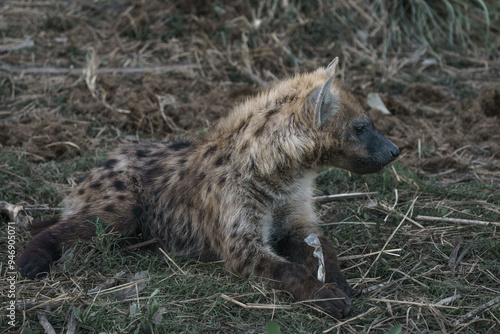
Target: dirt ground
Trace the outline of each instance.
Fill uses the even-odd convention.
[[[35,162],[72,156],[94,148],[95,144],[88,136],[91,127],[106,128],[148,139],[161,139],[188,131],[202,131],[230,110],[231,106],[277,79],[293,75],[294,70],[305,71],[327,64],[332,55],[341,55],[342,77],[365,104],[367,93],[379,92],[392,115],[388,116],[373,111],[376,126],[402,149],[402,162],[426,174],[448,173],[446,178],[477,179],[490,183],[499,181],[500,173],[500,137],[499,128],[500,83],[498,77],[498,63],[491,62],[484,66],[469,60],[470,67],[459,68],[431,66],[421,67],[426,55],[388,76],[387,65],[374,63],[366,65],[353,54],[347,54],[344,48],[332,49],[322,56],[320,47],[316,48],[319,55],[293,68],[284,63],[284,42],[272,44],[266,39],[271,32],[265,32],[253,43],[261,43],[250,49],[247,35],[252,25],[241,16],[235,16],[223,37],[215,25],[222,19],[214,14],[198,13],[189,3],[184,6],[167,6],[155,1],[145,3],[120,1],[103,4],[74,5],[67,3],[39,7],[26,3],[24,8],[6,8],[0,30],[8,44],[14,47],[28,38],[34,42],[33,47],[1,52],[0,57],[4,69],[0,73],[2,89],[0,123],[0,145],[6,149],[14,148],[25,150]],[[114,73],[92,72],[91,64],[99,68],[122,67],[143,69],[141,74],[131,74],[118,70]],[[50,75],[52,68],[88,68],[87,74]],[[174,68],[166,73],[153,73],[154,66],[175,65],[190,64],[192,69]],[[22,73],[23,68],[37,68],[42,74]],[[235,5],[225,16],[236,15],[242,9]]]

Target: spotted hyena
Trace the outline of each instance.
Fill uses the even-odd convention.
[[[315,304],[336,318],[344,317],[350,309],[351,289],[340,271],[335,250],[324,236],[319,237],[325,254],[326,285],[315,278],[318,264],[304,238],[313,233],[320,235],[313,203],[313,185],[316,171],[323,166],[334,166],[358,173],[371,173],[379,170],[398,156],[398,148],[378,132],[361,104],[335,79],[336,58],[328,67],[281,82],[270,89],[236,107],[228,116],[222,119],[204,136],[165,143],[151,143],[125,146],[120,148],[91,172],[65,201],[65,208],[60,219],[36,234],[17,261],[21,274],[29,278],[48,271],[52,262],[59,258],[63,249],[72,246],[77,239],[89,239],[95,235],[96,227],[92,222],[99,219],[123,236],[132,236],[141,231],[146,239],[156,238],[163,249],[178,255],[206,259],[222,259],[227,267],[240,273],[268,279],[270,286],[287,290],[298,300],[315,300]]]

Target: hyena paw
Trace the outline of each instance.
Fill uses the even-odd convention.
[[[354,291],[350,286],[343,275],[339,271],[335,272],[327,272],[326,277],[327,283],[335,285],[341,290],[349,297],[351,297],[354,295]]]
[[[321,309],[337,319],[340,319],[346,317],[351,307],[351,303],[350,299],[346,293],[333,284],[326,284],[314,294],[314,303],[321,308]]]
[[[49,258],[49,255],[42,252],[38,254],[30,252],[26,253],[23,253],[20,257],[16,262],[18,269],[22,276],[30,279],[34,279],[39,274],[44,273],[48,273],[52,262]]]

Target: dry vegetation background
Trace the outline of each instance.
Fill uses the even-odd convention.
[[[49,1],[5,1],[0,4],[0,142],[0,199],[21,204],[46,204],[54,208],[82,174],[118,144],[148,140],[161,140],[188,132],[202,133],[235,104],[280,79],[327,65],[335,56],[340,56],[340,80],[344,81],[367,107],[368,93],[379,93],[391,116],[371,109],[377,127],[403,150],[399,164],[383,176],[397,180],[389,184],[403,188],[397,208],[384,197],[368,217],[382,222],[388,213],[395,212],[387,230],[358,248],[339,240],[348,262],[347,276],[360,288],[407,276],[418,262],[424,270],[408,280],[426,292],[394,284],[364,293],[353,309],[349,323],[335,326],[335,332],[385,332],[402,323],[404,332],[500,332],[499,239],[495,224],[478,231],[476,227],[412,225],[400,235],[395,248],[419,246],[405,264],[388,264],[390,274],[375,274],[370,265],[384,261],[365,255],[382,248],[416,208],[441,216],[459,213],[461,218],[500,222],[500,3],[495,0],[392,1],[339,1],[308,0],[240,1]],[[84,292],[120,271],[120,267],[107,275],[97,270],[44,282],[19,282],[19,298],[32,304],[17,307],[20,330],[41,331],[39,312],[49,304],[56,316],[52,321],[58,332],[65,331],[76,315],[82,332],[92,332],[96,320],[77,313],[94,302]],[[201,311],[189,308],[185,300],[172,312],[176,315],[192,314],[184,320],[193,325],[177,331],[263,332],[267,322],[268,332],[277,333],[267,321],[275,315],[265,308],[250,311],[231,302],[252,295],[244,293],[223,299],[217,290],[210,295],[193,300],[226,310],[208,321],[193,320]],[[151,315],[149,298],[147,312],[134,312],[128,303],[108,311],[102,306],[102,323],[111,316],[126,314],[122,325],[104,325],[94,330],[119,332],[144,331],[143,320],[164,331],[172,331],[174,320],[158,314],[158,307],[176,300],[167,293]],[[322,331],[337,324],[331,319],[314,317],[296,308],[280,310],[277,322],[283,332]],[[327,205],[320,207],[327,220],[367,220],[363,210],[348,203],[349,215]],[[374,183],[342,174],[332,192],[367,190]],[[477,250],[461,268],[460,247],[479,236],[492,242],[483,252]],[[257,302],[278,305],[273,293],[254,282],[247,290],[258,292]],[[221,285],[237,280],[217,267],[214,279]],[[190,278],[206,281],[212,269],[192,269]],[[438,304],[447,297],[457,296],[455,282],[471,294]],[[428,247],[439,248],[438,255],[421,256]],[[30,238],[26,232],[20,232],[19,247]],[[329,182],[322,176],[319,187],[326,190]],[[14,330],[1,320],[2,333]],[[448,288],[441,290],[430,283],[445,285],[450,280]],[[242,316],[241,312],[254,312],[255,318]],[[462,281],[455,276],[455,269],[464,275]],[[469,279],[469,275],[486,276],[479,280]],[[441,194],[454,193],[459,200]],[[430,289],[432,298],[424,298]],[[430,181],[434,188],[425,190]]]

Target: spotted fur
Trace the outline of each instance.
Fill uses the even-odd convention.
[[[223,259],[227,267],[245,276],[252,275],[267,279],[271,287],[287,289],[297,300],[315,300],[316,304],[334,317],[341,318],[349,312],[351,289],[340,271],[335,250],[319,230],[313,202],[313,185],[316,172],[322,166],[335,166],[361,173],[377,171],[397,156],[398,149],[375,130],[368,115],[357,101],[340,83],[333,80],[336,63],[328,67],[281,82],[270,89],[236,107],[226,118],[222,119],[204,136],[165,143],[148,143],[121,147],[92,171],[65,201],[62,216],[35,236],[17,262],[20,272],[30,278],[49,270],[50,264],[60,256],[63,249],[72,246],[77,239],[89,239],[96,234],[94,222],[97,218],[122,236],[134,236],[140,231],[146,239],[156,238],[165,251],[178,255],[206,259]],[[316,279],[317,261],[303,239],[311,233],[319,234],[326,260],[326,285]]]

